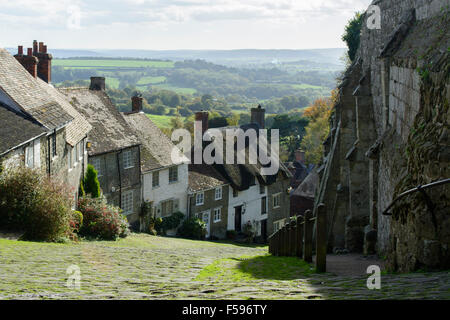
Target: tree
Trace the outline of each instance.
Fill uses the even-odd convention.
[[[92,198],[96,198],[100,197],[101,193],[100,184],[98,180],[98,173],[95,169],[93,165],[89,164],[88,165],[85,177],[83,181],[84,189],[84,190],[86,194],[90,194]]]
[[[342,37],[342,39],[347,45],[348,49],[348,53],[349,59],[353,62],[356,56],[357,51],[360,43],[360,34],[362,26],[363,20],[363,16],[360,12],[356,12],[354,17],[350,20],[345,28],[345,32]]]
[[[322,158],[323,152],[323,144],[329,133],[329,118],[331,114],[333,106],[336,100],[337,92],[336,90],[332,92],[332,98],[321,98],[314,101],[312,105],[305,110],[304,116],[310,120],[309,124],[306,128],[306,133],[301,143],[301,148],[305,150],[305,161],[309,164],[319,164]]]

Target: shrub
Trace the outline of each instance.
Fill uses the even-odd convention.
[[[186,220],[185,220],[181,226],[178,231],[178,234],[182,237],[184,237],[190,239],[202,240],[205,238],[206,234],[206,224],[203,220],[196,218],[190,218]]]
[[[98,180],[98,174],[93,165],[89,164],[88,165],[87,170],[83,181],[85,194],[89,194],[92,198],[96,198],[100,197],[101,193],[100,184]]]
[[[58,241],[66,237],[71,237],[73,233],[70,227],[71,209],[73,199],[71,190],[61,183],[50,179],[35,170],[24,167],[5,170],[0,176],[0,220],[1,224],[12,229],[21,230],[25,231],[23,239],[43,241]]]
[[[158,232],[162,232],[164,234],[169,230],[175,229],[179,227],[181,222],[184,218],[184,214],[180,212],[176,212],[171,215],[172,216],[164,217],[163,217],[161,222],[160,223],[156,222],[155,227]]]
[[[226,234],[227,239],[232,240],[234,240],[236,238],[237,234],[238,233],[234,230],[228,230],[227,229]]]
[[[255,234],[252,224],[249,220],[244,226],[243,228],[243,232],[246,237],[246,241],[249,243],[253,242]]]
[[[79,234],[86,237],[96,238],[106,240],[115,240],[120,237],[126,237],[129,233],[129,225],[125,216],[121,214],[121,209],[107,204],[104,198],[96,198],[87,197],[83,198],[80,198],[78,202],[78,206],[83,215],[83,224],[80,230]]]
[[[72,228],[73,232],[78,233],[81,228],[83,224],[83,214],[79,211],[72,211],[72,213],[70,223],[70,227]]]

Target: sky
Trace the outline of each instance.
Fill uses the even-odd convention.
[[[144,49],[148,50],[205,49],[225,50],[238,49],[292,49],[337,48],[346,47],[341,38],[346,22],[358,11],[365,11],[372,0],[120,0],[0,0],[0,47],[15,47],[20,44],[28,48],[33,40],[44,41],[50,48],[65,49]]]

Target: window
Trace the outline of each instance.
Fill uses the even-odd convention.
[[[25,165],[29,168],[34,168],[34,144],[32,144],[27,147],[26,146],[25,153]]]
[[[283,227],[285,223],[285,219],[280,220],[276,221],[274,223],[274,232],[276,232],[282,228],[283,228]]]
[[[197,193],[196,196],[196,205],[199,206],[204,204],[204,194],[202,191],[201,193]]]
[[[132,167],[134,167],[133,163],[133,159],[132,152],[130,151],[125,151],[123,154],[123,163],[124,169],[134,168]]]
[[[238,191],[235,189],[233,189],[233,196],[234,198],[238,197]]]
[[[265,186],[264,185],[260,185],[260,194],[265,194]]]
[[[161,204],[161,215],[162,217],[166,217],[172,215],[174,211],[174,204],[173,200],[166,200],[168,201],[163,201]]]
[[[221,210],[223,209],[219,208],[215,208],[217,209],[214,209],[214,222],[216,223],[221,221]]]
[[[159,187],[159,171],[157,171],[152,174],[152,187],[155,188]]]
[[[122,193],[121,202],[122,206],[121,207],[123,211],[123,214],[126,215],[133,213],[133,191],[129,191]]]
[[[169,168],[169,183],[173,183],[178,181],[178,167],[173,167]]]
[[[101,158],[95,158],[91,160],[92,164],[97,172],[97,176],[99,177],[102,176],[101,163]]]
[[[262,197],[261,200],[261,214],[266,214],[267,212],[267,206],[266,201],[267,203],[267,199],[266,197]]]
[[[222,187],[219,187],[215,189],[215,200],[221,200],[222,198]]]
[[[280,194],[273,195],[273,208],[277,208],[280,207],[281,194],[279,193]]]

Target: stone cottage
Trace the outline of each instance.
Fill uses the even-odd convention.
[[[141,143],[122,115],[113,104],[105,92],[105,77],[91,77],[90,88],[64,88],[58,89],[77,111],[87,119],[92,127],[88,140],[89,144],[87,151],[89,164],[93,165],[97,171],[101,189],[108,202],[121,208],[128,219],[133,229],[139,229],[139,216],[141,208],[141,162],[140,147]]]
[[[18,49],[18,54],[13,57],[5,50],[0,48],[0,101],[5,124],[11,126],[11,119],[16,118],[21,127],[13,128],[2,128],[2,140],[6,142],[1,156],[7,165],[20,164],[25,164],[30,167],[39,168],[49,176],[64,182],[73,190],[74,198],[76,199],[80,180],[86,168],[87,156],[85,148],[87,136],[91,129],[90,125],[78,111],[69,103],[68,99],[51,85],[51,55],[47,53],[47,47],[41,42],[34,41],[33,48],[28,48],[26,56],[21,45]],[[14,139],[9,139],[3,134],[13,134]]]
[[[325,158],[319,171],[321,178],[319,193],[316,202],[326,204],[329,225],[328,244],[330,251],[336,248],[345,248],[353,252],[377,253],[382,256],[387,256],[388,265],[395,270],[408,271],[424,268],[448,268],[450,264],[449,224],[450,192],[448,184],[414,193],[395,203],[391,211],[385,211],[402,192],[450,177],[450,151],[448,109],[450,71],[449,67],[450,27],[449,2],[444,0],[401,0],[395,1],[379,0],[372,3],[380,8],[381,28],[373,27],[370,22],[374,19],[374,12],[368,11],[363,17],[360,46],[355,60],[347,70],[339,88],[340,94],[331,119],[331,134],[325,145]]]
[[[181,164],[174,164],[171,158],[172,149],[176,148],[172,142],[142,111],[142,97],[135,95],[132,99],[132,111],[128,113],[122,113],[125,119],[140,141],[141,145],[140,155],[141,163],[142,184],[141,197],[143,201],[148,203],[150,207],[150,214],[156,217],[167,217],[176,212],[180,212],[187,216],[188,165],[187,163]],[[176,230],[173,230],[167,234],[171,234]],[[144,222],[141,229],[144,229]]]
[[[212,166],[204,164],[189,164],[189,182],[188,205],[189,216],[201,219],[206,223],[206,237],[222,239],[226,238],[226,234],[228,221],[229,186],[227,182]]]
[[[245,226],[249,224],[256,237],[265,242],[268,236],[279,228],[281,228],[289,217],[289,203],[290,180],[292,177],[288,169],[280,162],[278,171],[275,175],[268,176],[261,174],[261,163],[252,164],[248,161],[244,164],[231,164],[225,163],[221,164],[215,163],[210,165],[224,180],[228,186],[228,211],[226,215],[227,219],[227,230],[233,230],[239,233],[243,231]],[[241,129],[245,132],[250,129],[254,129],[257,133],[260,129],[264,129],[265,121],[265,110],[260,107],[252,109],[251,119],[252,123],[244,126],[233,128],[231,127],[215,128],[223,132],[223,137],[226,139],[225,129]],[[198,123],[203,123],[202,128],[204,136],[209,134],[207,125],[208,121],[208,112],[197,112],[196,119]],[[249,153],[249,143],[245,144],[245,153]],[[237,141],[234,148],[237,149]],[[227,142],[224,140],[224,147]]]

